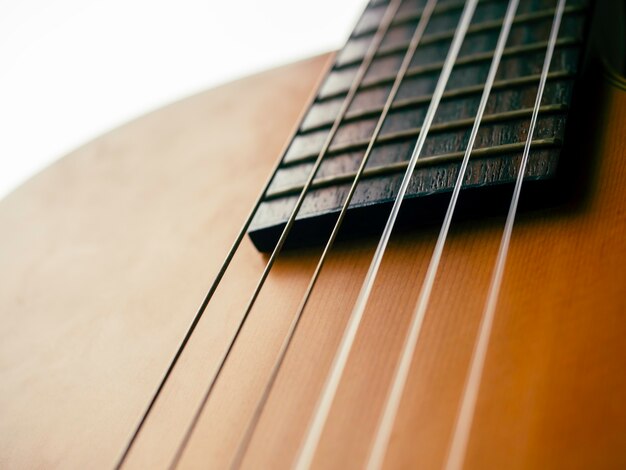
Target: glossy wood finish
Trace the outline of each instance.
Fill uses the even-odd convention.
[[[0,203],[0,410],[0,464],[4,467],[110,468],[118,457],[263,182],[327,58],[321,57],[219,88],[148,115],[83,147],[34,179]],[[601,131],[584,137],[590,144],[593,171],[584,173],[590,187],[579,205],[520,215],[515,228],[467,459],[468,468],[619,468],[625,465],[626,330],[626,189],[626,94],[609,88],[602,96],[604,111],[592,119]],[[390,468],[440,468],[445,457],[503,224],[498,217],[453,225],[385,464]],[[394,235],[314,462],[317,468],[359,468],[364,461],[437,232],[437,227]],[[244,468],[287,468],[293,460],[375,246],[376,239],[340,243],[332,253],[300,325],[244,461]],[[320,253],[316,248],[287,253],[279,258],[180,460],[181,468],[225,468],[230,461]],[[266,261],[246,239],[129,457],[127,468],[167,468]]]
[[[231,244],[260,190],[328,59],[320,57],[208,91],[148,115],[102,137],[68,155],[2,201],[0,215],[0,467],[110,468],[121,452]],[[264,263],[261,254],[248,250],[249,271]]]
[[[319,155],[330,139],[324,158],[296,222],[295,230],[303,244],[318,243],[332,227],[363,159],[367,159],[366,167],[348,210],[344,230],[359,233],[363,227],[350,221],[359,218],[382,226],[390,209],[388,202],[395,198],[419,135],[454,36],[465,1],[438,2],[413,53],[406,51],[427,0],[414,0],[401,3],[400,10],[409,8],[415,19],[405,24],[406,11],[397,11],[391,4],[387,7],[394,15],[391,28],[377,31],[383,42],[377,49],[373,34],[352,36],[340,52],[290,145],[250,228],[250,234],[258,250],[271,252]],[[495,193],[512,184],[517,173],[519,148],[524,146],[529,121],[534,107],[539,73],[542,69],[557,2],[553,0],[526,0],[518,4],[495,77],[494,84],[473,146],[474,152],[463,186],[490,190]],[[487,0],[478,3],[420,153],[420,162],[407,189],[404,210],[417,217],[443,200],[453,189],[459,165],[467,146],[509,1]],[[582,56],[588,48],[589,27],[594,17],[592,3],[587,0],[568,0],[561,23],[529,159],[527,181],[542,181],[542,199],[563,165],[568,165],[569,155],[562,151],[565,130],[581,93]],[[358,89],[336,131],[331,130],[349,88],[357,80]],[[410,64],[390,102],[390,111],[381,116],[407,52]],[[387,8],[369,3],[362,18],[381,23]],[[361,81],[356,78],[365,54],[373,46],[376,52]],[[385,120],[379,132],[376,127],[381,117]],[[527,193],[536,190],[529,183]]]

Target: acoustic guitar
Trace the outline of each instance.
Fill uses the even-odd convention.
[[[626,92],[617,70],[623,65],[623,2],[579,0],[371,0],[342,51],[245,78],[166,107],[104,135],[49,167],[0,203],[0,464],[1,468],[419,469],[587,469],[626,468]]]

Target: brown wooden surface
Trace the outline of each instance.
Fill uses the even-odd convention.
[[[321,72],[327,57],[321,57],[217,88],[150,114],[108,134],[79,149],[40,174],[2,201],[0,212],[0,468],[44,467],[81,468],[110,468],[119,455],[209,285],[260,190]],[[248,251],[251,276],[264,260],[257,252]]]
[[[320,152],[328,147],[295,225],[299,238],[309,244],[323,238],[313,228],[330,232],[333,224],[327,215],[339,213],[361,162],[367,158],[366,167],[350,205],[344,231],[358,234],[362,228],[349,222],[354,217],[366,218],[370,223],[383,225],[388,209],[382,207],[397,195],[407,164],[412,155],[452,42],[465,2],[443,2],[435,6],[414,52],[407,51],[409,41],[416,30],[417,19],[405,23],[406,12],[396,12],[390,28],[377,31],[383,42],[378,47],[373,34],[352,36],[341,51],[287,150],[250,228],[250,233],[256,247],[263,251],[272,251]],[[472,159],[464,181],[464,187],[487,188],[495,193],[514,182],[536,97],[537,89],[558,0],[527,0],[518,5],[495,76],[495,80],[473,146]],[[405,213],[423,218],[424,207],[434,207],[452,191],[470,136],[509,2],[486,1],[478,3],[420,153],[420,162],[406,191]],[[543,181],[543,190],[554,183],[555,175],[569,164],[570,155],[562,149],[565,134],[585,86],[579,81],[582,71],[582,57],[587,49],[589,25],[594,15],[589,0],[569,0],[561,22],[529,157],[527,181]],[[355,79],[358,88],[335,132],[333,125]],[[410,63],[395,96],[389,96],[407,52]],[[387,9],[369,4],[363,17],[377,16],[380,24]],[[401,3],[419,17],[427,0]],[[373,61],[364,60],[365,51],[376,47]],[[390,99],[390,112],[382,116],[384,105]],[[363,80],[356,78],[363,65],[366,69]],[[379,133],[377,124],[381,118],[384,122]]]
[[[326,60],[322,57],[221,87],[146,116],[83,147],[30,181],[0,203],[0,467],[108,468],[113,466],[261,186]],[[592,183],[581,205],[519,216],[514,232],[468,454],[468,468],[623,468],[626,464],[626,374],[626,319],[626,189],[626,93],[607,90],[605,112],[588,120],[599,121],[600,136],[584,136],[593,143],[594,170],[585,175]],[[388,468],[439,468],[445,456],[504,221],[496,218],[453,225],[386,460]],[[393,237],[314,463],[319,468],[359,468],[363,463],[436,235],[436,228]],[[247,468],[286,468],[292,462],[376,243],[374,239],[340,244],[333,252],[310,302],[243,464]],[[229,463],[317,259],[320,249],[288,253],[279,259],[183,455],[183,468],[224,468]],[[129,457],[128,468],[166,468],[266,261],[246,240]]]

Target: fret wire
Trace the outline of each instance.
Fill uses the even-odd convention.
[[[471,158],[486,158],[524,149],[525,142],[517,142],[515,143],[474,149],[471,153]],[[463,159],[464,150],[420,158],[415,168],[420,168],[456,162]],[[390,175],[401,172],[406,169],[408,162],[404,161],[385,165],[376,166],[365,170],[361,179],[365,180],[377,177]],[[315,179],[311,187],[312,190],[329,187],[352,181],[357,172],[351,172]],[[282,189],[268,192],[264,200],[266,202],[299,194],[303,185],[294,185]],[[533,148],[547,148],[561,145],[561,140],[553,138],[533,140]]]
[[[350,189],[347,195],[329,238],[304,295],[289,328],[261,397],[257,404],[252,418],[249,423],[243,438],[239,445],[231,468],[238,468],[241,464],[244,455],[276,379],[295,333],[328,255],[333,245],[362,174],[364,170],[378,135],[391,108],[395,95],[398,91],[415,52],[419,44],[431,16],[436,6],[437,0],[428,0],[422,16],[413,34],[412,39],[377,124],[371,136],[369,145],[363,157]],[[306,460],[301,460],[298,467],[307,466]]]
[[[484,114],[495,78],[520,0],[510,0],[497,43],[484,89],[468,143],[441,229],[422,285],[418,299],[402,349],[385,402],[383,410],[367,465],[368,470],[375,470],[381,468],[384,460],[404,389],[406,384],[430,298],[454,212],[469,162],[470,155],[476,140],[481,123],[484,122]]]
[[[509,210],[505,224],[498,252],[495,268],[491,279],[489,291],[479,330],[478,337],[475,343],[468,374],[462,396],[460,409],[456,420],[451,443],[447,457],[446,470],[459,470],[463,467],[471,429],[489,342],[495,314],[495,310],[501,286],[514,223],[534,132],[536,126],[538,112],[534,113],[530,123],[526,145],[524,149]],[[560,26],[564,12],[566,0],[559,0],[554,16],[549,45],[547,49],[540,81],[536,97],[535,109],[538,110],[541,102]]]
[[[416,128],[384,134],[377,140],[376,144],[384,144],[412,137],[419,135],[421,128]],[[436,133],[448,131],[453,129],[467,127],[473,125],[473,118],[440,123],[432,125],[429,131]],[[487,122],[495,122],[511,120],[533,114],[531,109],[518,110],[498,113],[487,116]],[[328,155],[335,155],[349,152],[361,149],[368,146],[369,141],[364,139],[355,142],[343,144],[332,147],[328,150]],[[541,113],[546,114],[565,112],[569,106],[561,104],[542,106]],[[301,163],[311,160],[310,154],[305,156],[292,159],[288,163],[292,165],[296,162]]]
[[[513,24],[517,25],[539,21],[553,17],[553,9],[547,9],[536,12],[520,14]],[[496,20],[488,20],[473,26],[468,31],[468,35],[480,34],[492,30],[497,30],[501,24],[501,19]],[[424,38],[422,45],[428,45],[443,41],[448,40],[453,36],[454,31],[451,30],[442,32],[434,33]],[[389,46],[380,49],[376,56],[376,59],[387,57],[403,52],[406,48],[408,44],[404,43],[393,46]],[[352,60],[343,62],[335,67],[335,70],[341,70],[358,64],[361,58],[357,58]],[[586,12],[586,6],[579,5],[566,8],[566,14],[574,14]],[[369,86],[369,82],[365,82],[364,86]]]
[[[518,15],[514,22],[515,25],[528,22],[533,22],[552,17],[553,9],[545,9],[535,12],[525,13]],[[468,35],[470,35],[494,29],[499,29],[495,22],[502,20],[486,20],[488,21],[471,26]],[[432,44],[444,40],[450,39],[453,35],[453,31],[446,31],[444,32],[436,33],[424,37],[423,45]],[[388,46],[379,50],[376,57],[377,58],[388,56],[406,49],[407,43],[394,46]],[[577,14],[586,12],[586,7],[582,5],[573,5],[565,9],[564,14]],[[394,24],[393,26],[397,26],[414,21],[419,18],[419,13],[411,17]],[[351,60],[336,66],[336,69],[342,69],[358,63],[358,60]],[[460,9],[464,3],[446,6],[446,10]],[[357,39],[367,35],[367,33],[363,33],[358,36],[351,37],[351,39]]]
[[[400,17],[395,17],[390,26],[391,27],[402,25],[407,23],[419,21],[425,9],[423,8],[413,13],[408,13]],[[460,2],[441,5],[436,6],[432,14],[436,15],[462,9],[466,0],[460,0]],[[355,39],[372,34],[375,31],[371,29],[357,33],[353,33],[350,37],[350,39]],[[499,1],[497,0],[485,0],[488,1]],[[408,42],[405,48],[408,47]]]
[[[517,18],[522,18],[522,20],[518,20],[518,23],[534,22],[535,21],[551,17],[552,9],[543,11],[521,15]],[[384,77],[379,79],[366,82],[360,87],[360,90],[365,90],[392,83],[394,77]],[[343,96],[346,92],[346,90],[340,90],[335,92],[326,94],[317,98],[317,102],[321,103]],[[568,7],[565,11],[566,14],[584,13],[586,11],[586,7],[582,5]],[[451,38],[454,32],[450,31],[445,33],[436,33],[443,35],[439,37],[431,39],[432,43]],[[337,66],[334,70],[341,70]],[[491,25],[489,29],[493,29],[493,25]],[[444,38],[443,34],[447,35]],[[479,24],[474,27],[480,26]]]
[[[349,318],[342,338],[317,404],[302,447],[295,464],[296,470],[304,470],[310,467],[341,379],[372,289],[385,251],[403,199],[406,192],[417,161],[421,153],[425,140],[454,65],[476,7],[478,0],[468,0],[465,5],[453,40],[448,55],[445,66],[438,81],[434,95],[425,118],[423,127],[425,131],[419,136],[412,156],[404,176],[383,232],[354,307]]]
[[[538,82],[540,78],[540,73],[527,76],[497,81],[493,85],[493,90],[503,90]],[[442,100],[447,100],[474,95],[483,91],[483,85],[473,85],[475,86],[464,87],[446,91],[442,97]],[[433,95],[424,95],[418,97],[405,99],[396,101],[392,106],[392,110],[399,110],[429,103]],[[375,108],[349,113],[344,120],[344,123],[378,115],[381,109]],[[563,71],[549,73],[548,80],[552,81],[570,79],[576,76],[575,72]]]
[[[419,65],[411,69],[407,75],[407,77],[411,78],[430,72],[436,72],[438,68],[437,69],[436,64]],[[390,76],[388,77],[383,77],[364,82],[360,88],[361,91],[366,90],[390,83],[394,79]],[[533,44],[534,47],[525,48],[527,46],[515,46],[520,49],[518,50],[513,49],[508,55],[520,55],[537,50],[538,46]],[[566,38],[556,44],[558,45],[556,46],[563,47],[580,44],[582,42],[574,38]],[[459,65],[470,65],[472,61],[465,62],[463,59]],[[546,45],[544,41],[544,50]]]
[[[335,121],[323,146],[307,181],[303,188],[277,243],[269,259],[232,337],[226,349],[194,415],[168,468],[175,468],[178,464],[204,409],[227,360],[271,269],[276,259],[280,253],[287,237],[290,232],[308,190],[337,130],[339,129],[341,122],[353,100],[374,58],[375,54],[383,39],[400,5],[403,0],[391,0],[380,23],[376,34],[360,67],[354,79]]]
[[[392,23],[391,27],[399,26],[418,21],[420,18],[423,10],[420,10],[413,13],[406,13],[402,16],[396,17]],[[437,6],[433,14],[447,13],[456,10],[462,10],[465,4],[465,0],[454,3],[450,3]],[[355,39],[372,34],[373,30],[365,30],[355,34],[350,35],[350,39]],[[483,0],[482,3],[494,3],[501,0]]]
[[[538,51],[545,50],[548,44],[546,40],[534,43],[506,48],[502,56],[511,57],[527,54]],[[462,57],[457,60],[457,65],[471,65],[475,63],[491,61],[492,55],[492,51],[487,51],[473,54]],[[410,70],[407,76],[418,76],[423,74],[435,72],[441,69],[443,65],[443,60],[435,63],[415,67]],[[333,120],[329,120],[312,126],[301,128],[300,135],[305,135],[328,128],[332,124]],[[557,47],[563,47],[576,46],[581,44],[580,40],[576,38],[562,38],[557,41]],[[363,114],[357,112],[347,113],[344,123],[352,122],[359,119]],[[482,91],[482,85],[477,86]],[[396,109],[395,105],[392,109]],[[539,77],[539,74],[534,75]]]

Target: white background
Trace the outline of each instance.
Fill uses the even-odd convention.
[[[52,161],[102,133],[146,112],[207,88],[254,72],[340,47],[345,40],[365,5],[365,0],[100,0],[0,0],[0,198]]]

